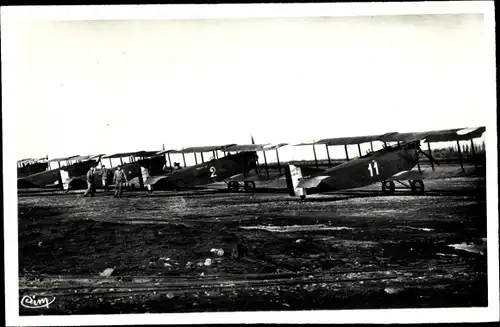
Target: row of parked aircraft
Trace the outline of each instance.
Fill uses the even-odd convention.
[[[42,158],[42,160],[25,159],[18,162],[18,188],[44,188],[54,186],[66,190],[86,188],[85,174],[92,167],[109,160],[108,177],[110,182],[117,166],[113,167],[111,159],[119,159],[131,185],[150,190],[175,190],[221,182],[225,182],[229,190],[238,191],[241,187],[248,192],[254,191],[256,187],[255,181],[260,174],[257,152],[263,152],[266,171],[269,179],[266,151],[275,151],[280,168],[278,149],[289,144],[283,143],[272,145],[254,143],[252,137],[252,144],[244,145],[231,144],[215,146],[192,147],[179,150],[145,151],[107,155],[76,156],[54,159]],[[422,154],[429,159],[434,170],[434,164],[440,165],[431,155],[430,143],[434,142],[461,141],[470,140],[473,152],[474,148],[472,140],[482,136],[486,127],[475,127],[408,133],[388,133],[380,135],[369,135],[353,137],[329,138],[310,143],[301,143],[294,146],[312,145],[317,163],[315,147],[325,144],[328,156],[329,169],[314,169],[287,164],[284,171],[289,195],[304,198],[309,194],[328,192],[356,188],[380,182],[384,193],[391,194],[395,192],[397,182],[418,194],[424,192],[423,176],[419,160]],[[348,161],[332,166],[328,150],[330,146],[345,146]],[[201,153],[201,162],[187,168],[185,156],[189,153]],[[346,146],[358,144],[359,157],[349,159]],[[176,163],[173,167],[170,154],[183,154],[184,168]],[[368,142],[371,146],[371,152],[361,155],[360,144]],[[373,152],[373,141],[383,142],[383,148]],[[204,162],[203,153],[212,152],[213,156],[209,161]],[[428,143],[429,153],[424,152],[421,148],[421,141]],[[50,169],[50,162],[58,162],[58,168]],[[97,178],[96,186],[100,188],[102,178]],[[129,162],[123,164],[123,158],[128,158]],[[462,157],[458,146],[459,155],[462,164]],[[224,156],[219,157],[220,151]]]

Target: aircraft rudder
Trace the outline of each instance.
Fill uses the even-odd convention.
[[[302,174],[301,168],[291,164],[288,164],[288,165],[285,170],[285,175],[287,187],[290,196],[305,196],[306,192],[305,193],[305,189],[297,187],[301,178],[303,177]]]

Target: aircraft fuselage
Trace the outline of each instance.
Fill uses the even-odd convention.
[[[161,176],[151,177],[146,183],[154,186],[155,189],[175,189],[192,186],[205,185],[223,181],[235,175],[249,172],[250,170],[255,168],[255,162],[258,155],[254,152],[242,152],[240,153],[226,156],[218,159],[214,159],[210,161],[174,171],[168,174]]]
[[[307,194],[319,193],[331,191],[336,191],[361,187],[384,181],[399,172],[412,169],[417,163],[417,153],[414,146],[410,145],[399,148],[386,148],[366,155],[338,165],[323,172],[310,177],[311,179],[317,176],[329,176],[321,180],[317,186],[306,189]]]

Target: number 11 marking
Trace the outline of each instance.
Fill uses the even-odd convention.
[[[371,177],[373,177],[373,173],[375,169],[376,176],[377,175],[379,175],[379,171],[378,166],[376,161],[374,161],[371,163],[369,163],[368,169],[370,172]],[[372,169],[372,164],[373,162],[373,167]]]

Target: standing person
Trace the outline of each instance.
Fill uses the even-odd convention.
[[[101,174],[102,180],[102,184],[105,192],[107,192],[109,190],[107,180],[108,182],[108,170],[107,170],[105,165],[102,165],[102,176]]]
[[[85,197],[90,193],[90,196],[93,197],[95,192],[95,176],[94,171],[95,173],[95,167],[91,167],[87,173],[86,176],[88,187],[84,194],[84,198]]]
[[[126,173],[122,170],[122,166],[120,165],[115,172],[113,182],[114,185],[115,183],[115,192],[114,197],[120,197],[122,196],[122,192],[123,184],[127,182]]]

